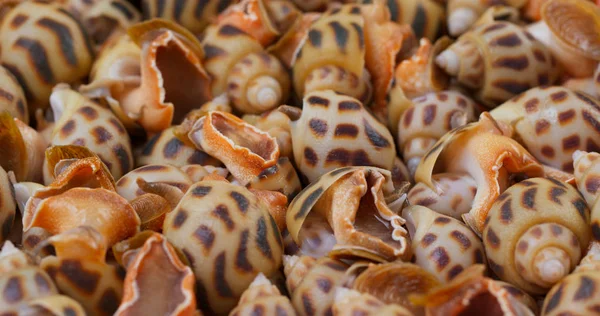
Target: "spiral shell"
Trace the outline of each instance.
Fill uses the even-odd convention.
[[[144,20],[152,18],[161,18],[176,22],[180,24],[194,33],[198,34],[203,31],[206,26],[212,22],[216,21],[217,15],[229,6],[238,1],[234,0],[211,0],[200,3],[196,1],[187,0],[179,1],[147,0],[142,0],[142,11]]]
[[[137,182],[138,177],[142,179],[146,182],[159,183],[163,183],[175,187],[180,190],[183,195],[193,183],[186,173],[180,169],[170,165],[146,165],[133,170],[122,177],[117,181],[116,186],[117,193],[129,201],[131,201],[145,193],[139,186]]]
[[[399,305],[393,304],[385,304],[375,297],[369,294],[361,293],[357,291],[344,288],[336,288],[336,295],[333,307],[333,311],[334,315],[347,316],[360,314],[365,316],[386,315],[407,316],[411,316],[414,314]]]
[[[84,146],[99,156],[109,169],[114,177],[118,179],[124,174],[130,171],[134,165],[129,137],[122,123],[115,117],[111,111],[98,105],[77,92],[65,86],[57,86],[51,96],[51,103],[56,121],[52,135],[52,145],[73,145]]]
[[[52,279],[40,268],[33,266],[27,266],[15,270],[3,273],[0,279],[0,288],[3,294],[0,298],[0,312],[10,314],[11,312],[16,313],[19,309],[20,305],[24,305],[33,300],[49,296],[58,295],[58,291]]]
[[[393,167],[395,156],[395,148],[393,139],[387,128],[373,117],[358,100],[328,90],[308,93],[303,100],[303,111],[290,107],[281,107],[280,110],[287,114],[292,120],[291,125],[292,143],[295,160],[299,170],[311,181],[323,174],[336,168],[348,166],[374,166],[389,170]]]
[[[216,96],[227,93],[234,107],[243,113],[261,113],[277,106],[287,100],[290,88],[290,80],[287,71],[278,59],[266,52],[259,42],[248,34],[231,24],[219,24],[208,28],[201,43],[205,52],[204,65],[212,80],[211,86],[212,94]]]
[[[478,0],[448,0],[447,4],[448,16],[448,21],[447,19],[449,33],[453,36],[458,36],[466,32],[486,10],[494,5],[501,4],[507,5],[516,8],[521,8],[529,1],[525,0],[508,0],[500,2],[495,2],[492,0],[486,0],[482,1]]]
[[[364,102],[368,101],[370,94],[370,88],[365,76],[365,55],[364,22],[360,7],[355,5],[345,5],[340,8],[329,10],[313,23],[308,32],[304,43],[297,51],[293,65],[293,75],[294,89],[298,96],[303,97],[314,91],[331,89],[338,92],[358,99]]]
[[[10,73],[5,67],[0,66],[0,85],[2,86],[2,90],[0,90],[0,112],[7,111],[14,117],[27,124],[29,123],[30,114],[28,110],[27,101],[23,89],[20,85],[15,76]]]
[[[288,201],[290,201],[301,191],[302,187],[295,169],[290,161],[286,156],[278,159],[277,164],[262,171],[258,176],[248,183],[247,187],[250,189],[266,190],[279,192],[286,196]]]
[[[325,315],[332,312],[332,307],[335,297],[335,288],[343,285],[346,279],[345,274],[348,266],[342,262],[325,257],[318,260],[304,256],[300,257],[296,256],[284,256],[284,271],[286,278],[286,285],[291,298],[292,303],[295,308],[298,315]]]
[[[600,151],[600,102],[583,93],[560,87],[532,88],[489,112],[495,119],[513,125],[515,132],[515,136],[541,163],[569,172],[573,172],[573,153],[577,150]]]
[[[131,25],[140,21],[141,15],[139,11],[132,4],[125,0],[112,0],[108,1],[92,1],[94,3],[80,14],[79,18],[94,43],[99,47],[112,35],[118,32],[123,32]]]
[[[408,193],[408,200],[411,205],[420,205],[431,209],[438,213],[446,215],[461,220],[463,214],[468,213],[470,210],[477,192],[477,185],[475,181],[472,177],[466,175],[450,174],[441,173],[433,175],[432,179],[440,190],[441,194],[421,182],[417,183]]]
[[[443,91],[445,92],[429,93],[420,97],[413,99],[413,106],[404,111],[400,119],[398,129],[398,144],[409,169],[413,175],[421,158],[444,134],[453,129],[475,120],[476,103],[459,92],[451,91]]]
[[[509,282],[530,293],[543,294],[575,267],[587,247],[591,235],[589,210],[584,201],[575,189],[558,181],[541,178],[533,178],[521,182],[507,189],[494,203],[487,217],[483,235],[483,239],[490,268],[503,280]]]
[[[578,189],[585,199],[588,206],[592,207],[598,199],[600,184],[600,154],[596,152],[589,152],[577,151],[573,154],[574,162],[574,173],[577,186]]]
[[[222,181],[201,181],[190,187],[175,210],[167,214],[163,228],[164,234],[173,245],[181,249],[191,264],[196,276],[197,288],[205,289],[196,293],[199,307],[204,310],[222,314],[231,311],[244,291],[260,271],[269,277],[281,266],[282,244],[281,237],[276,224],[263,204],[258,202],[257,198],[245,188]],[[238,244],[232,247],[232,242]]]
[[[445,9],[441,3],[433,0],[393,0],[386,3],[391,15],[391,20],[401,24],[409,24],[415,33],[416,38],[427,38],[433,41],[442,33],[445,28]],[[364,0],[361,2],[368,3],[374,1],[372,0]]]
[[[48,105],[48,100],[55,84],[63,82],[75,83],[84,78],[89,72],[93,58],[93,53],[91,44],[85,31],[76,19],[56,4],[26,1],[17,5],[4,17],[0,29],[2,50],[0,57],[3,66],[14,75],[21,85],[27,98],[29,108],[32,114],[38,108],[45,109]]]
[[[234,316],[241,316],[261,314],[262,313],[268,315],[276,314],[277,315],[295,315],[295,311],[289,299],[280,293],[276,286],[272,285],[270,281],[261,273],[260,273],[249,286],[247,290],[243,293],[237,306],[230,314]]]
[[[474,91],[474,96],[486,106],[491,108],[506,101],[512,97],[533,87],[551,84],[557,80],[558,70],[555,59],[547,48],[524,29],[512,23],[499,21],[481,25],[469,32],[464,34],[436,58],[436,63],[452,77],[456,78],[460,84]]]
[[[42,182],[42,168],[44,160],[44,151],[47,146],[47,143],[43,136],[34,129],[18,119],[13,117],[6,111],[0,113],[0,145],[2,154],[0,154],[0,165],[8,171],[14,172],[15,176],[18,181],[29,181]]]
[[[452,280],[465,269],[474,264],[486,264],[483,246],[477,235],[461,222],[451,217],[439,214],[423,206],[411,206],[403,210],[402,215],[407,221],[407,225],[411,240],[411,244],[415,258],[415,263],[437,276],[440,281],[445,283]]]

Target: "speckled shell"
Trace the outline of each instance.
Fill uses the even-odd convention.
[[[577,150],[600,151],[600,102],[585,94],[561,87],[546,87],[531,89],[512,99],[493,110],[489,113],[496,119],[513,125],[518,139],[532,154],[544,164],[569,172],[573,172],[573,153]]]
[[[5,170],[0,166],[0,244],[5,241],[9,234],[15,218],[16,212],[16,205],[13,192],[13,187],[9,179],[9,176]]]
[[[343,262],[324,257],[315,262],[311,257],[284,256],[284,272],[286,276],[286,285],[292,301],[298,315],[327,315],[332,313],[332,307],[335,297],[335,288],[343,285],[346,280],[345,273],[348,268]]]
[[[483,234],[483,240],[490,268],[500,279],[509,282],[530,293],[543,294],[553,285],[536,284],[525,279],[540,278],[535,276],[533,257],[538,253],[531,254],[530,251],[542,251],[543,247],[553,247],[561,249],[568,258],[565,262],[570,263],[566,271],[562,271],[565,275],[574,268],[581,258],[590,240],[591,235],[589,210],[584,201],[576,189],[558,181],[541,178],[535,178],[526,180],[514,185],[505,191],[494,203],[486,219]],[[550,229],[546,231],[544,223],[550,225]]]
[[[182,250],[190,262],[196,276],[197,289],[204,289],[196,292],[199,309],[220,314],[227,313],[236,305],[239,298],[260,271],[269,277],[281,266],[282,246],[281,236],[276,224],[266,209],[251,192],[244,188],[222,181],[201,181],[192,186],[184,196],[176,209],[167,215],[163,227],[164,234],[174,246]]]
[[[122,123],[115,117],[111,111],[98,105],[77,92],[63,86],[58,86],[51,95],[51,103],[56,120],[52,136],[52,145],[73,145],[84,146],[98,155],[110,170],[114,178],[119,178],[133,168],[133,159],[129,137]]]
[[[181,316],[192,315],[196,309],[196,300],[194,292],[195,278],[191,268],[182,263],[174,249],[163,235],[155,233],[145,241],[141,249],[129,250],[136,252],[135,256],[128,264],[124,285],[123,299],[115,315],[123,316],[128,315],[148,315],[155,314]]]
[[[87,76],[90,69],[93,57],[92,47],[85,31],[75,18],[55,4],[28,1],[21,3],[12,9],[3,19],[0,29],[1,39],[0,44],[3,48],[0,56],[2,63],[17,79],[23,88],[31,112],[48,106],[48,99],[55,84],[63,82],[75,83]]]
[[[217,15],[226,9],[229,5],[237,2],[237,0],[210,0],[206,2],[199,2],[190,0],[176,1],[152,0],[142,0],[142,11],[144,20],[156,17],[174,21],[189,29],[193,33],[198,34],[210,23],[216,21]]]
[[[27,125],[29,121],[30,115],[28,111],[27,101],[23,89],[13,74],[4,67],[0,66],[0,85],[2,88],[0,91],[0,112],[7,111],[14,117],[22,121]]]
[[[304,43],[297,51],[293,65],[293,75],[294,89],[298,96],[302,97],[307,93],[318,90],[335,89],[339,92],[363,100],[367,99],[364,79],[363,75],[365,64],[364,22],[359,5],[345,5],[339,8],[329,10],[313,23],[308,32]],[[305,90],[311,81],[320,82],[317,86],[313,85],[310,90]],[[336,81],[346,83],[343,85],[336,85]]]
[[[395,0],[391,1],[385,1],[390,12],[392,21],[402,24],[407,24],[411,25],[417,39],[424,37],[434,41],[445,28],[445,9],[439,1],[429,0]],[[374,0],[363,0],[362,3],[369,3]]]
[[[386,304],[370,294],[362,293],[344,288],[338,287],[336,290],[336,296],[333,307],[333,314],[341,316],[353,316],[357,315],[370,316],[382,315],[405,316],[413,316],[413,313],[399,305],[393,304]]]
[[[463,214],[468,213],[470,210],[477,191],[477,185],[474,179],[467,175],[439,173],[432,176],[432,179],[440,189],[442,193],[439,194],[420,181],[412,187],[408,194],[408,199],[411,205],[420,205],[431,209],[438,213],[446,215],[461,220]]]
[[[133,170],[125,175],[117,181],[116,186],[117,193],[129,201],[130,201],[146,193],[140,188],[136,182],[138,178],[144,179],[146,182],[161,183],[167,184],[176,187],[184,194],[193,183],[192,181],[185,172],[178,168],[170,165],[156,165],[146,165]]]
[[[242,295],[239,303],[233,311],[229,314],[233,316],[254,316],[257,314],[276,315],[280,316],[287,315],[291,316],[296,315],[296,313],[291,303],[289,298],[281,294],[278,288],[272,284],[264,275],[259,274]]]
[[[308,93],[303,100],[303,109],[301,113],[292,113],[288,114],[292,119],[291,126],[292,142],[295,161],[299,169],[311,182],[323,174],[336,168],[348,166],[376,166],[387,170],[391,170],[396,156],[393,138],[387,128],[373,117],[358,100],[329,90]]]
[[[3,273],[0,277],[0,303],[0,313],[11,315],[11,311],[16,314],[21,304],[25,305],[28,302],[35,299],[58,294],[58,291],[52,280],[45,271],[35,266],[27,266]]]
[[[474,264],[485,264],[485,256],[482,242],[474,232],[459,220],[437,213],[423,206],[411,206],[403,210],[402,215],[407,221],[407,225],[411,239],[411,244],[415,259],[415,263],[433,274],[443,283],[450,281],[466,268]]]
[[[486,106],[493,107],[506,101],[512,97],[533,87],[551,84],[557,79],[558,73],[555,59],[541,42],[537,41],[524,29],[514,24],[507,22],[495,22],[482,25],[463,35],[453,44],[437,57],[436,62],[461,84],[474,90],[474,96]]]
[[[542,314],[548,316],[555,316],[568,314],[579,315],[590,315],[597,314],[599,306],[597,293],[600,280],[600,273],[597,271],[583,271],[567,276],[554,286],[547,295],[542,308]]]
[[[177,138],[173,133],[174,127],[171,127],[161,132],[154,135],[141,147],[141,151],[135,155],[136,162],[136,166],[141,166],[151,164],[169,164],[178,167],[182,167],[186,165],[192,164],[220,166],[221,164],[219,160],[210,156],[203,151],[186,144]]]
[[[587,152],[577,151],[573,154],[574,162],[574,173],[577,186],[579,191],[585,199],[589,207],[593,207],[600,193],[600,153],[594,152]]]
[[[444,134],[453,129],[475,120],[476,104],[468,97],[459,92],[451,91],[444,91],[442,92],[430,93],[412,100],[413,106],[404,111],[399,121],[398,132],[398,144],[403,154],[404,161],[406,161],[410,170],[414,171],[420,159]]]

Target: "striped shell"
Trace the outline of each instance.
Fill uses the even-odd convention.
[[[5,241],[8,237],[15,218],[16,212],[16,205],[15,201],[14,196],[13,186],[6,171],[0,166],[0,244]]]
[[[15,118],[19,119],[26,124],[29,122],[30,114],[28,110],[27,101],[22,87],[13,74],[4,67],[0,66],[0,86],[2,87],[0,90],[0,112],[7,111]]]
[[[395,0],[391,1],[385,1],[390,12],[392,21],[402,24],[409,24],[412,28],[417,39],[425,37],[433,41],[442,33],[445,27],[445,9],[443,5],[433,0]],[[363,3],[372,3],[374,0],[362,0]]]
[[[170,1],[158,0],[142,0],[142,11],[144,20],[157,17],[173,21],[178,23],[185,27],[195,34],[199,34],[209,23],[216,21],[217,15],[226,9],[230,5],[238,1],[235,0],[211,0],[207,1],[187,0]]]
[[[234,308],[243,292],[247,288],[258,273],[262,272],[269,277],[281,266],[282,246],[281,236],[276,224],[263,204],[259,203],[256,197],[245,188],[222,181],[201,181],[190,187],[177,207],[166,216],[163,228],[164,234],[173,245],[181,250],[190,262],[196,276],[197,289],[204,289],[196,292],[198,305],[205,312],[227,313]]]
[[[193,183],[193,182],[184,171],[176,167],[169,165],[156,165],[146,165],[133,170],[122,177],[116,183],[116,187],[117,193],[126,199],[131,202],[133,199],[146,193],[141,189],[137,183],[137,179],[140,178],[149,183],[164,183],[178,188],[183,195]]]
[[[395,146],[392,136],[385,126],[375,119],[363,105],[356,99],[328,90],[308,93],[304,98],[302,111],[289,107],[279,108],[292,119],[291,126],[292,142],[295,161],[299,170],[312,182],[324,173],[340,167],[351,166],[373,166],[391,170],[395,159]]]
[[[411,206],[403,210],[402,215],[407,221],[407,225],[411,239],[411,244],[415,258],[415,263],[435,275],[441,282],[446,283],[453,279],[465,269],[474,264],[485,264],[485,258],[483,244],[475,233],[460,221],[451,217],[439,214],[423,206]]]
[[[84,27],[95,44],[99,47],[112,35],[116,33],[125,31],[131,25],[140,21],[141,17],[140,13],[133,4],[125,0],[111,0],[107,1],[96,1],[87,9],[82,12],[78,18],[81,20]]]
[[[543,315],[552,316],[563,315],[567,313],[572,314],[588,315],[597,314],[600,307],[598,300],[598,289],[600,286],[600,275],[598,271],[584,271],[576,272],[567,276],[554,286],[547,295],[542,309]]]
[[[152,164],[169,164],[178,167],[182,167],[186,165],[195,164],[206,166],[206,165],[219,166],[221,165],[220,161],[210,156],[203,151],[184,143],[173,134],[174,127],[170,127],[153,136],[141,147],[141,151],[135,155],[136,161],[136,166],[140,166]]]
[[[577,150],[600,151],[600,101],[585,94],[560,87],[545,87],[531,89],[508,101],[490,112],[495,119],[513,125],[515,132],[515,136],[541,163],[569,172],[573,172],[573,153]]]
[[[424,206],[438,213],[462,220],[462,215],[469,212],[477,192],[477,184],[473,178],[467,175],[440,173],[432,176],[432,179],[441,192],[440,193],[421,182],[414,185],[408,193],[408,200],[411,205],[419,205]]]
[[[519,8],[523,7],[528,1],[526,0],[504,0],[501,2],[497,2],[493,0],[447,0],[447,6],[448,16],[447,21],[449,33],[453,36],[459,36],[465,32],[474,25],[478,18],[489,8],[496,5],[504,5]]]
[[[51,103],[56,122],[52,135],[51,145],[73,145],[84,146],[98,155],[110,170],[114,178],[119,178],[133,168],[133,159],[129,137],[123,125],[114,115],[111,111],[98,105],[77,92],[65,86],[57,86],[51,96]]]
[[[558,70],[555,59],[546,47],[523,28],[508,22],[494,22],[489,24],[484,24],[463,35],[436,58],[436,63],[451,76],[456,78],[459,83],[468,88],[474,90],[474,96],[486,106],[492,108],[506,101],[512,97],[531,88],[554,83],[558,75]]]
[[[584,201],[575,188],[555,180],[540,178],[533,178],[521,182],[507,189],[494,203],[486,219],[483,234],[483,240],[490,268],[500,279],[509,282],[530,293],[537,294],[544,294],[557,282],[574,268],[583,256],[591,237],[590,220],[590,212]]]
[[[39,108],[46,108],[53,87],[60,82],[77,83],[88,75],[93,59],[93,53],[91,44],[85,31],[76,19],[56,4],[29,1],[21,3],[15,7],[4,17],[0,26],[0,44],[3,48],[0,54],[2,65],[8,69],[17,79],[23,88],[31,113]]]
[[[423,96],[413,99],[413,106],[404,111],[400,119],[398,129],[398,144],[411,173],[414,173],[420,159],[444,134],[453,129],[475,120],[476,103],[459,92],[451,91],[442,91],[444,92],[430,93]]]
[[[323,14],[320,18],[313,23],[302,46],[298,48],[293,65],[293,74],[294,90],[300,98],[314,91],[331,89],[358,99],[364,102],[369,99],[370,89],[368,82],[365,78],[365,55],[364,22],[360,7],[355,5],[345,5],[340,8],[332,9]]]

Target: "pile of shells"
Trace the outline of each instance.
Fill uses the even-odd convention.
[[[510,315],[600,315],[600,1],[585,0],[114,0],[0,1],[0,315],[235,315]]]

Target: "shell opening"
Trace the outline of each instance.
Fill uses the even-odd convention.
[[[457,36],[465,32],[474,23],[477,18],[476,12],[470,8],[458,8],[453,12],[449,15],[448,22],[448,29],[449,33],[453,36]]]
[[[231,141],[237,146],[247,148],[253,153],[267,161],[272,159],[273,152],[277,150],[275,147],[277,142],[271,141],[265,141],[264,135],[257,133],[257,132],[245,127],[243,131],[241,131],[230,124],[225,116],[214,113],[212,117],[212,122],[215,129]]]
[[[461,312],[462,315],[478,315],[483,314],[491,316],[500,316],[505,315],[502,309],[502,307],[497,297],[496,297],[491,293],[487,291],[479,293],[470,299],[467,306]]]
[[[247,98],[250,104],[255,108],[262,111],[268,110],[278,105],[282,100],[282,89],[280,84],[275,78],[268,76],[261,76],[254,79],[249,83],[249,87],[247,91]]]

